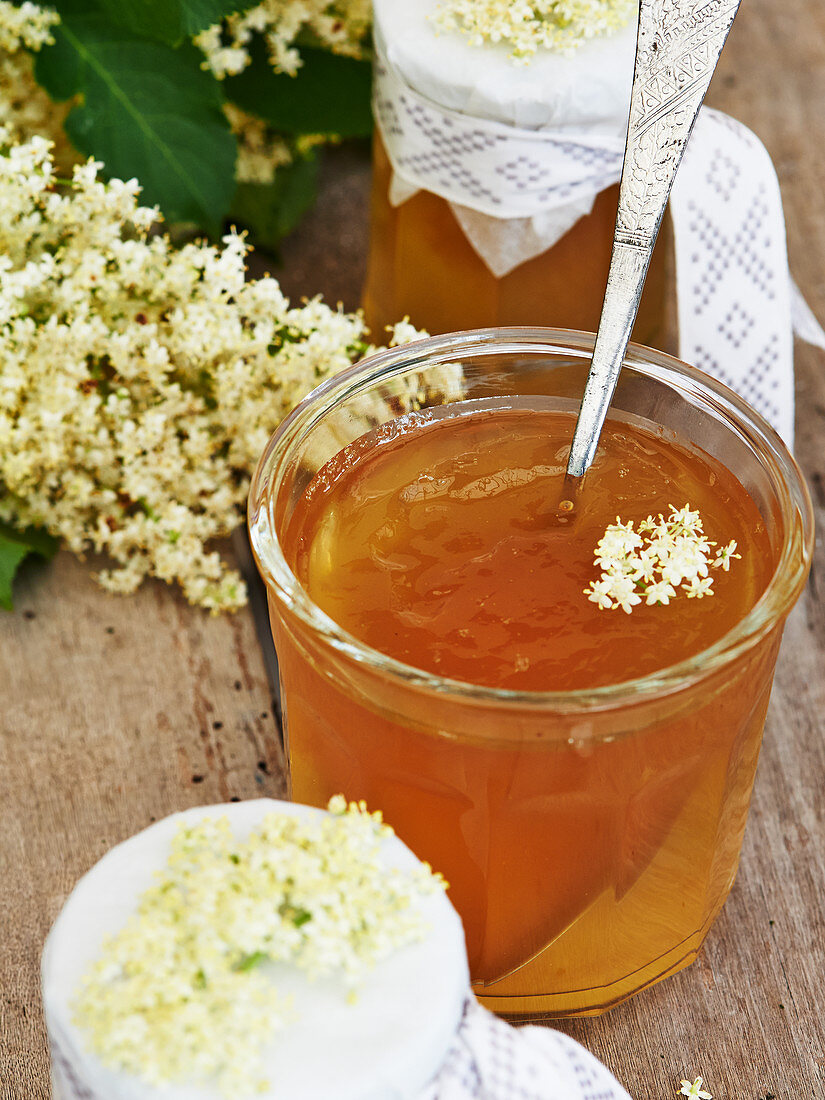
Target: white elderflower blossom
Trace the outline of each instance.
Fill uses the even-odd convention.
[[[221,25],[214,25],[195,37],[195,43],[205,55],[204,66],[219,79],[242,72],[251,61],[249,46],[255,33],[263,36],[271,65],[275,71],[295,75],[301,64],[300,52],[295,43],[300,35],[308,35],[324,48],[345,56],[360,57],[365,56],[367,33],[371,24],[372,10],[371,0],[264,0],[248,10],[228,16]]]
[[[225,103],[224,112],[238,141],[238,152],[234,177],[240,183],[268,184],[273,182],[278,168],[291,163],[293,156],[288,142],[272,130],[264,120],[251,115],[230,103]]]
[[[721,568],[724,572],[728,572],[730,568],[730,564],[733,559],[740,559],[741,555],[735,553],[737,546],[735,539],[727,545],[717,550],[713,566],[717,568]]]
[[[26,1],[18,6],[6,0],[0,0],[0,50],[15,52],[22,46],[35,50],[53,41],[51,30],[59,21],[59,15],[52,9]]]
[[[249,1095],[269,1087],[262,1079],[262,1049],[274,1030],[288,1022],[290,1011],[267,970],[266,963],[288,963],[314,978],[335,974],[353,991],[368,971],[398,948],[421,939],[426,931],[415,901],[445,887],[444,880],[422,864],[408,871],[389,869],[379,855],[383,839],[393,834],[378,814],[338,796],[330,801],[331,814],[308,818],[273,812],[243,842],[234,837],[227,817],[182,826],[171,847],[168,862],[124,928],[105,944],[101,955],[85,977],[75,1003],[75,1018],[104,1064],[135,1074],[154,1086],[178,1082],[202,1084],[214,1075],[225,1096]]]
[[[682,509],[671,508],[667,520],[660,514],[657,519],[649,516],[634,526],[633,520],[623,524],[618,517],[608,528],[594,551],[594,563],[601,568],[601,576],[584,589],[584,594],[601,609],[621,609],[628,613],[644,599],[645,605],[666,605],[681,592],[689,598],[702,598],[713,593],[713,578],[708,574],[711,569],[729,570],[731,560],[738,557],[735,540],[711,555],[716,544],[706,539],[700,515],[686,506]]]
[[[626,26],[637,10],[637,0],[441,0],[435,14],[435,23],[441,30],[462,32],[474,46],[503,43],[511,48],[511,57],[525,62],[542,49],[571,54],[587,39],[613,33]]]
[[[14,146],[0,129],[0,223],[5,227],[0,286],[0,518],[22,526],[41,525],[77,553],[92,551],[107,553],[115,564],[97,577],[111,591],[132,592],[147,575],[180,584],[188,600],[211,609],[231,609],[245,602],[244,582],[206,544],[239,524],[251,474],[268,437],[289,409],[318,383],[369,351],[361,316],[334,310],[317,300],[292,309],[274,279],[245,280],[245,239],[231,233],[220,248],[196,242],[176,250],[166,236],[149,232],[159,213],[137,205],[137,182],[101,182],[94,161],[76,167],[70,187],[56,187],[48,143],[41,139]],[[416,381],[410,380],[409,401],[416,397]]]
[[[52,29],[60,20],[55,10],[28,2],[18,6],[5,0],[0,0],[0,128],[5,128],[10,140],[25,141],[39,133],[55,141],[57,161],[67,169],[75,158],[63,131],[63,122],[71,104],[55,104],[35,80],[32,53],[52,41]]]
[[[700,1075],[692,1082],[686,1079],[682,1079],[680,1083],[681,1087],[679,1094],[681,1096],[687,1097],[691,1100],[713,1100],[710,1093],[702,1089],[703,1079]]]

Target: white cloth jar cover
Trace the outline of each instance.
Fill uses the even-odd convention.
[[[547,55],[522,66],[507,57],[506,47],[473,48],[455,34],[438,34],[432,19],[438,0],[375,0],[376,68],[374,107],[377,124],[393,168],[390,201],[397,206],[422,188],[447,200],[466,237],[497,278],[549,248],[590,209],[597,194],[620,179],[633,65],[635,27],[610,38],[586,42],[572,58]],[[699,115],[670,202],[675,242],[680,358],[719,378],[751,403],[791,446],[794,420],[792,340],[794,327],[802,338],[825,347],[825,335],[792,284],[788,270],[784,220],[778,183],[769,155],[754,134],[725,114],[705,108]]]

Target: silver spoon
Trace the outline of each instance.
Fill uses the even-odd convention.
[[[627,142],[621,180],[617,221],[608,280],[592,361],[568,459],[566,492],[572,478],[581,478],[591,464],[622,365],[652,253],[670,191],[686,144],[741,0],[641,0]]]

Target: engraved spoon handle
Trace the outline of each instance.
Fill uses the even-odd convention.
[[[620,370],[638,308],[650,258],[670,192],[686,144],[741,0],[640,0],[636,55],[627,138],[611,264],[594,351],[568,461],[567,476],[580,478],[591,465]]]

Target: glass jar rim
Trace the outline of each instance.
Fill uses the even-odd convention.
[[[497,688],[449,678],[404,663],[372,647],[344,629],[315,604],[289,566],[275,531],[264,547],[255,539],[260,510],[277,495],[292,451],[333,407],[381,381],[424,367],[445,364],[467,355],[565,353],[584,359],[592,354],[594,334],[575,330],[526,326],[478,329],[429,337],[372,354],[321,384],[296,405],[271,436],[253,475],[248,500],[248,523],[253,552],[265,584],[273,589],[295,615],[340,655],[406,685],[482,704],[570,713],[611,708],[631,696],[637,699],[679,691],[709,676],[754,646],[790,611],[806,581],[813,549],[813,508],[808,490],[799,468],[779,435],[758,412],[720,381],[666,353],[630,343],[623,363],[690,397],[698,398],[747,443],[767,472],[780,510],[784,533],[781,552],[769,584],[748,614],[713,644],[694,655],[645,676],[591,688],[557,691],[525,691]]]

